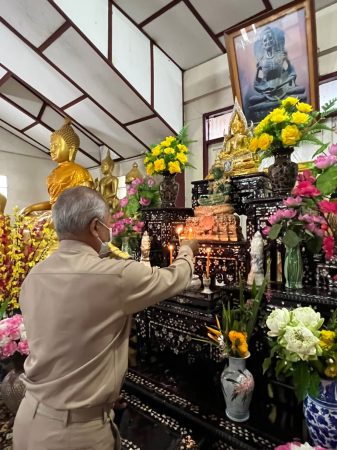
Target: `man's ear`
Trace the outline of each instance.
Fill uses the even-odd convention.
[[[89,229],[91,234],[96,237],[99,237],[97,229],[98,220],[97,218],[93,218],[89,225]]]

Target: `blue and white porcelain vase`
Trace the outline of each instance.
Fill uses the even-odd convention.
[[[229,419],[238,422],[242,422],[249,419],[249,408],[254,388],[254,379],[250,371],[246,367],[246,360],[250,357],[250,353],[244,358],[228,356],[228,366],[223,371],[221,375],[221,380],[222,390],[225,398],[226,406],[226,414]]]
[[[319,394],[317,398],[313,398],[309,395],[305,398],[303,407],[304,409],[304,414],[311,438],[314,444],[332,450],[337,450],[337,382],[330,380],[321,380]]]

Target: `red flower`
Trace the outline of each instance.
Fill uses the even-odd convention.
[[[333,256],[334,250],[334,239],[332,236],[328,236],[323,239],[323,251],[324,249],[326,259],[330,260]]]
[[[296,196],[297,195],[304,197],[313,197],[319,195],[320,195],[320,191],[309,181],[300,181],[294,189],[293,188],[292,194]]]
[[[325,200],[323,200],[318,203],[319,205],[319,207],[322,213],[332,213],[337,214],[337,202]]]

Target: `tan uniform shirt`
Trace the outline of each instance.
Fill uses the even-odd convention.
[[[28,338],[30,354],[25,363],[25,371],[24,380],[28,391],[39,401],[56,409],[70,409],[88,407],[114,401],[118,397],[127,367],[130,324],[130,315],[182,291],[190,282],[193,271],[192,250],[184,245],[173,265],[164,269],[152,268],[132,260],[123,260],[101,259],[93,248],[78,241],[65,240],[60,243],[60,248],[44,261],[35,266],[28,275],[23,284],[20,297],[20,303]]]

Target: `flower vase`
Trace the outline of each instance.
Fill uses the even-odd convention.
[[[318,397],[314,398],[308,395],[305,399],[303,405],[304,414],[311,439],[316,446],[321,446],[326,449],[337,450],[337,444],[337,385],[335,381],[331,380],[321,380]]]
[[[284,266],[284,274],[286,281],[286,287],[292,289],[299,289],[303,288],[302,280],[303,278],[303,266],[302,259],[301,250],[299,245],[293,247],[287,247],[286,245],[286,250]]]
[[[129,254],[131,257],[132,253],[132,249],[131,245],[130,238],[129,236],[125,236],[123,237],[122,238],[121,251],[122,251]]]
[[[268,169],[268,174],[271,182],[273,193],[276,195],[285,196],[290,194],[295,184],[298,172],[298,167],[297,163],[291,161],[291,155],[295,149],[290,147],[288,148],[281,148],[275,151],[275,161]]]
[[[10,411],[15,415],[25,394],[25,386],[20,376],[24,371],[24,362],[27,356],[15,353],[10,359],[11,364],[14,368],[6,375],[1,384],[1,396],[4,403]]]
[[[175,207],[176,199],[178,194],[179,188],[179,184],[175,180],[175,174],[171,174],[168,172],[163,174],[163,178],[159,185],[159,191],[161,202],[161,207],[166,208]]]
[[[238,422],[242,422],[249,419],[249,408],[254,388],[254,380],[252,374],[246,368],[246,360],[249,358],[250,354],[244,358],[228,356],[228,366],[223,371],[221,375],[221,380],[222,390],[225,398],[226,406],[226,414],[229,419]]]

